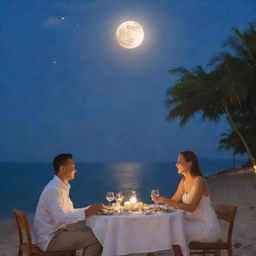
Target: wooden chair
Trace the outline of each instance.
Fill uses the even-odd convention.
[[[175,256],[183,256],[182,251],[180,245],[176,244],[173,244],[172,246],[174,253]],[[154,256],[154,254],[153,253],[149,253],[145,256]]]
[[[32,244],[32,240],[31,235],[29,224],[26,216],[24,212],[13,209],[14,214],[16,221],[17,226],[19,235],[19,247],[18,256],[22,256],[24,252],[27,256],[73,256],[77,255],[75,251],[68,251],[48,252],[44,252],[39,249],[35,244]]]
[[[217,204],[216,212],[218,219],[223,220],[229,223],[227,238],[225,242],[220,240],[216,242],[212,243],[204,243],[193,241],[189,244],[190,251],[190,255],[195,254],[204,255],[204,256],[208,254],[215,255],[220,255],[220,250],[227,250],[228,254],[228,256],[232,256],[232,235],[233,227],[235,219],[237,207],[230,205],[219,204],[218,206]]]

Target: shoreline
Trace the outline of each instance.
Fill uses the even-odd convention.
[[[209,175],[205,177],[209,178],[207,177],[212,177],[222,175],[230,175],[246,173],[254,173],[254,171],[253,167],[242,167],[239,166],[232,168],[219,171],[218,171],[215,173]]]
[[[0,218],[0,224],[4,222],[9,222],[14,220],[14,214],[12,217]],[[34,214],[27,214],[26,212],[26,215],[29,219],[34,217]]]

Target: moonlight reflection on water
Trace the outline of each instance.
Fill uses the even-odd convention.
[[[116,170],[113,172],[114,176],[115,183],[118,190],[119,191],[123,192],[124,196],[130,194],[132,190],[136,190],[138,196],[138,194],[141,188],[141,178],[142,164],[140,163],[122,163],[118,164],[114,164],[113,168]]]

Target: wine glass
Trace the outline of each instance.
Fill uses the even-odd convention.
[[[137,195],[135,190],[132,190],[131,195],[132,196],[137,198]]]
[[[153,199],[153,197],[159,197],[160,195],[159,190],[155,189],[154,188],[151,192],[151,199]]]
[[[115,199],[114,194],[114,192],[107,192],[106,196],[106,200],[109,202],[109,206],[111,206],[111,201],[113,201]]]
[[[121,204],[124,199],[124,197],[122,193],[120,192],[118,192],[117,194],[116,192],[115,199],[119,204],[119,209],[121,213]]]
[[[120,203],[124,200],[124,197],[122,193],[121,192],[117,192],[119,193],[116,193],[115,198],[116,201]]]

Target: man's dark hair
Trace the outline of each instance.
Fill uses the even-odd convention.
[[[73,158],[72,154],[68,154],[64,153],[66,154],[59,154],[58,157],[57,155],[53,161],[53,165],[55,172],[56,176],[58,174],[60,166],[62,165],[66,165],[68,160],[68,159],[72,159]]]

